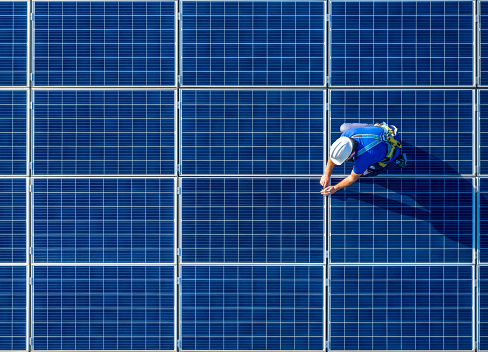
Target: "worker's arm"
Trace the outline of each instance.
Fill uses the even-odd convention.
[[[321,179],[320,182],[320,183],[324,188],[330,185],[330,179],[332,171],[335,165],[331,160],[331,158],[329,157],[324,174]]]
[[[356,174],[352,171],[351,174],[340,182],[334,186],[329,186],[323,189],[321,192],[322,195],[327,196],[332,194],[336,192],[341,189],[349,186],[358,180],[361,175],[362,174]]]

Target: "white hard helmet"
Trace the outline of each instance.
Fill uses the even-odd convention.
[[[336,165],[341,165],[350,156],[353,151],[353,143],[351,139],[347,137],[341,137],[332,144],[331,149],[330,157],[332,162]]]

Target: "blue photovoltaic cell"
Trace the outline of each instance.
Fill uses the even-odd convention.
[[[474,95],[472,90],[383,90],[371,91],[361,90],[335,91],[330,92],[330,119],[331,143],[341,136],[340,127],[342,123],[350,123],[357,122],[373,124],[384,121],[398,128],[399,138],[403,147],[401,152],[406,153],[408,161],[406,167],[401,170],[394,170],[389,174],[418,175],[444,175],[473,174],[473,166],[474,124],[473,113]],[[353,163],[343,163],[348,165],[334,167],[336,173],[349,174]]]
[[[26,350],[26,284],[27,280],[26,273],[26,267],[18,266],[0,266],[0,350]]]
[[[174,209],[174,179],[143,179],[36,179],[34,183],[33,201],[34,257],[36,263],[65,263],[172,263],[174,259],[175,214]]]
[[[26,179],[8,179],[4,178],[0,180],[0,262],[5,263],[26,263],[26,230],[27,232],[26,221],[27,212],[26,209]]]
[[[200,266],[194,267],[182,266],[182,350],[323,350],[323,311],[324,307],[323,286],[323,268],[319,267],[239,266]]]
[[[429,179],[419,178],[364,179],[331,196],[330,216],[331,226],[330,259],[332,263],[472,263],[473,253],[474,210],[473,197],[474,187],[471,179],[448,178],[444,179],[434,178]],[[331,184],[340,182],[336,178]]]
[[[33,334],[34,350],[174,350],[175,313],[174,286],[174,267],[152,267],[146,266],[130,267],[92,266],[88,267],[58,266],[41,267],[34,267],[33,303]]]
[[[435,85],[444,86],[473,85],[474,71],[474,39],[473,35],[474,21],[474,1],[456,1],[341,1],[331,0],[330,63],[331,84],[340,86],[379,85],[411,85]]]
[[[296,179],[202,178],[194,179],[182,178],[182,245],[182,262],[269,263],[323,263],[324,215],[324,201],[318,179]]]
[[[323,137],[324,121],[323,106],[324,100],[322,91],[277,91],[273,90],[235,91],[220,91],[216,90],[206,91],[182,91],[182,136],[182,174],[245,174],[262,175],[279,174],[298,175],[323,174]]]
[[[479,258],[478,256],[480,262],[488,262],[488,178],[479,178]]]
[[[488,30],[488,2],[479,0],[479,25],[478,48],[479,52],[478,54],[480,58],[479,61],[479,75],[480,75],[478,83],[482,85],[488,85]]]
[[[26,146],[27,138],[26,134],[27,128],[27,100],[26,91],[0,91],[0,175],[25,175],[27,162],[26,151]],[[0,10],[2,5],[0,1]],[[0,72],[0,80],[2,75]]]
[[[330,350],[473,350],[473,268],[469,266],[359,266],[331,266],[330,307]]]
[[[135,175],[146,174],[175,174],[175,94],[173,90],[163,91],[127,91],[36,91],[34,99],[34,174],[102,175],[127,174]]]
[[[28,14],[26,1],[4,2],[0,2],[0,86],[26,86],[27,70],[27,18]]]
[[[61,2],[53,1],[35,1],[34,42],[34,81],[37,86],[92,86],[151,85],[175,86],[175,54],[176,42],[175,19],[175,1],[78,1]]]
[[[479,350],[488,350],[488,266],[480,266],[479,269],[479,330],[478,328],[479,336]]]
[[[479,153],[480,157],[478,171],[481,174],[488,174],[488,90],[479,90],[479,98],[478,102],[479,106],[479,139],[480,137],[479,146]]]
[[[274,86],[278,85],[289,86],[324,86],[324,15],[325,5],[323,1],[190,1],[183,0],[182,5],[182,84],[187,85],[247,85]]]

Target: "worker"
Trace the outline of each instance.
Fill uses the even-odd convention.
[[[346,123],[341,126],[340,131],[344,133],[332,144],[325,172],[320,181],[320,183],[323,187],[321,194],[325,196],[329,196],[341,189],[349,186],[355,182],[361,177],[373,177],[378,175],[386,169],[405,167],[407,162],[406,155],[401,153],[401,145],[395,138],[397,135],[397,127],[384,123],[372,124],[350,124]],[[335,165],[342,165],[346,160],[354,163],[353,169],[350,175],[334,186],[330,185],[331,174]]]

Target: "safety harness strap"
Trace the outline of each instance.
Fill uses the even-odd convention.
[[[388,163],[395,153],[396,149],[402,147],[400,143],[394,138],[395,132],[384,122],[373,125],[376,127],[379,127],[383,129],[383,135],[364,134],[360,134],[352,136],[351,138],[370,138],[375,140],[369,144],[358,151],[357,156],[361,155],[365,152],[370,150],[377,145],[382,142],[386,144],[388,149],[385,158],[380,161],[379,165],[385,168],[387,161]]]

